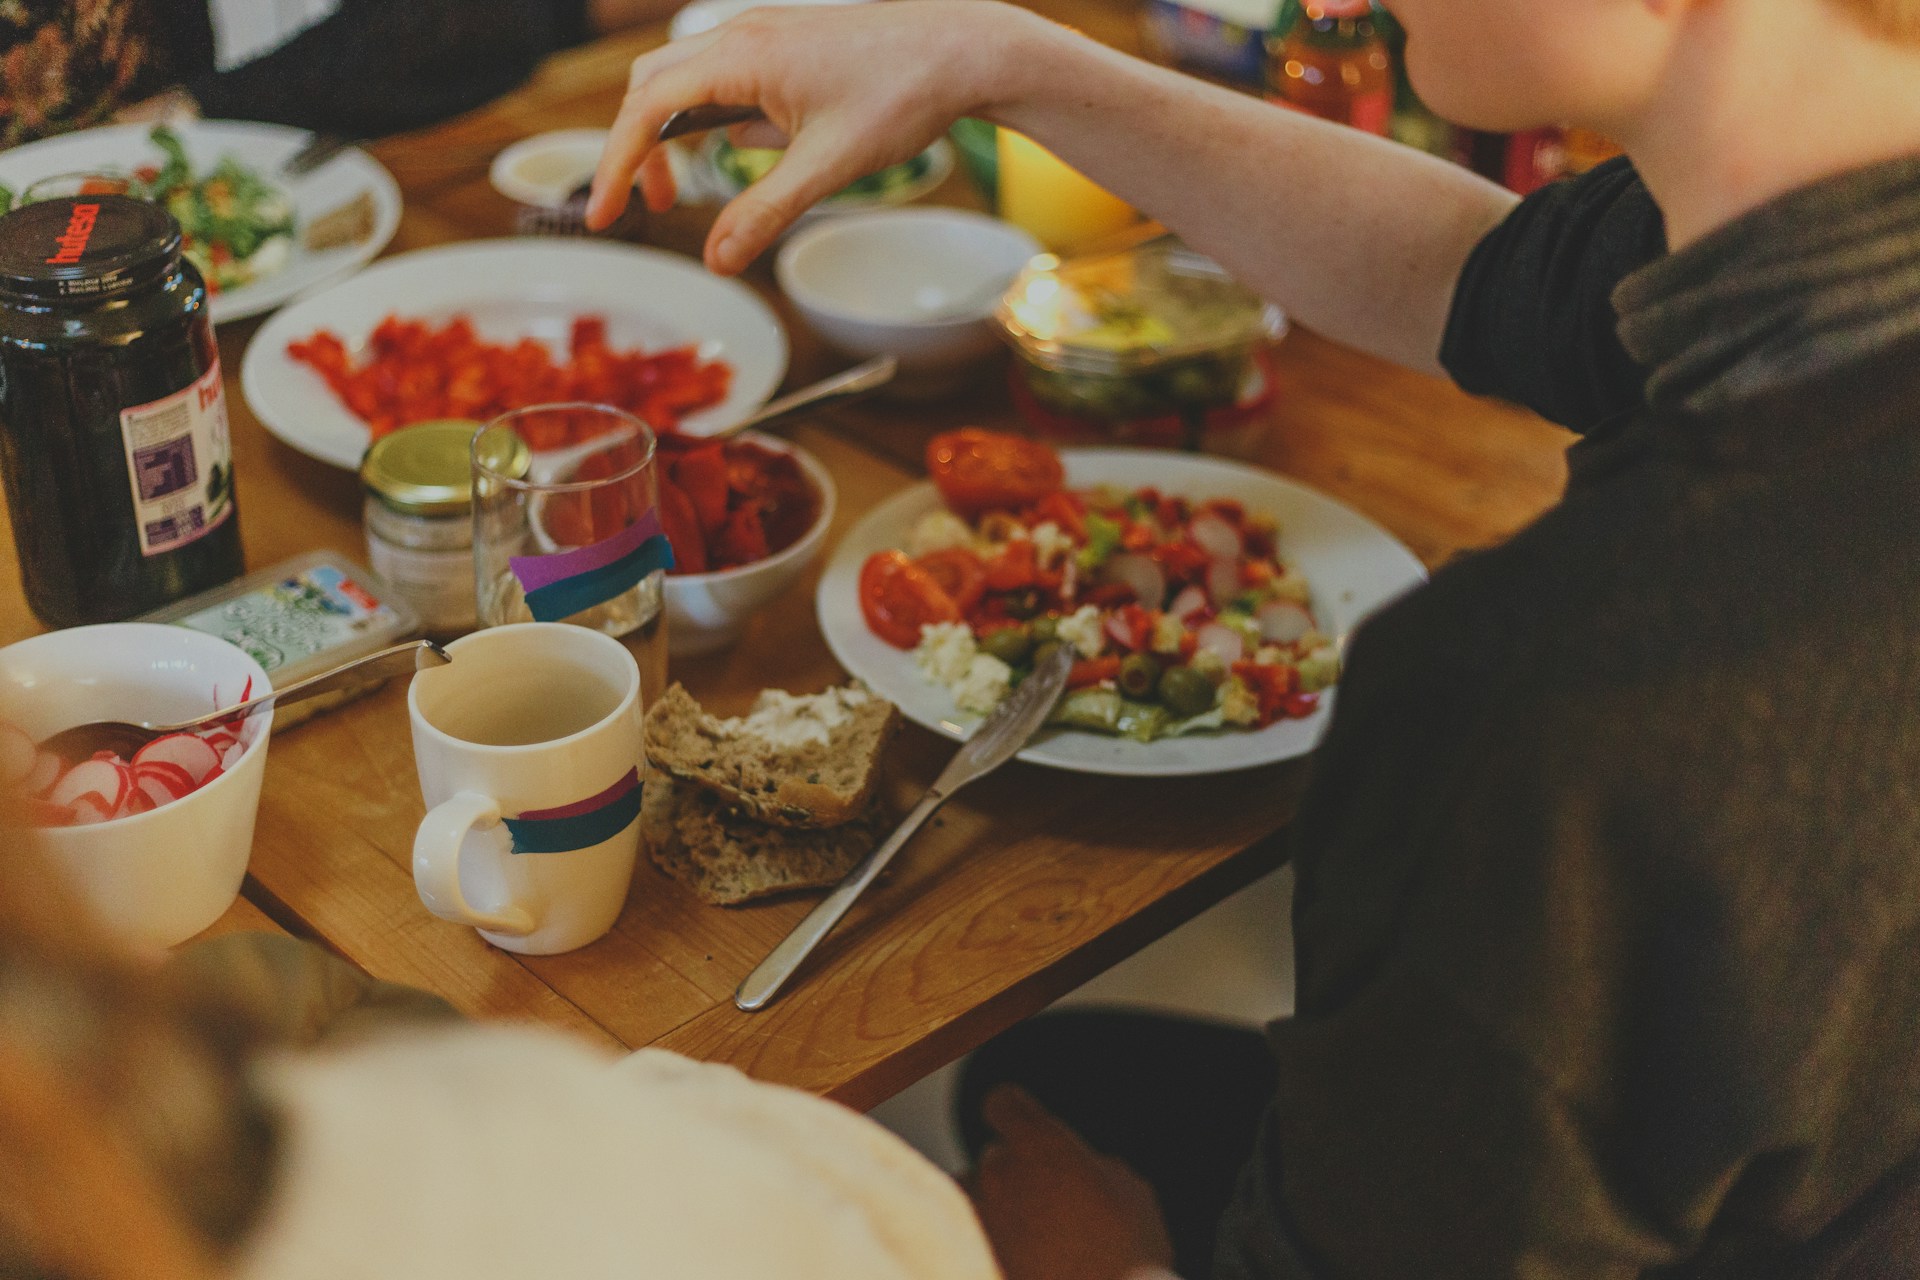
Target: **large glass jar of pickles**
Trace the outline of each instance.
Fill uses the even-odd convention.
[[[1157,238],[1132,249],[1064,260],[1048,255],[1034,259],[1003,297],[994,318],[1018,354],[1013,371],[1015,401],[1037,433],[1065,443],[1116,443],[1237,452],[1230,443],[1264,420],[1276,388],[1265,348],[1285,331],[1282,313],[1230,277],[1216,264],[1170,237]]]

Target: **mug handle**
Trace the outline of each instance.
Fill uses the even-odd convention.
[[[460,887],[459,865],[461,845],[470,830],[491,828],[502,820],[496,801],[476,792],[459,792],[430,810],[418,828],[413,848],[413,869],[417,892],[429,911],[438,917],[491,932],[515,936],[529,935],[537,928],[532,913],[523,907],[511,906],[499,912],[482,912],[469,905]]]

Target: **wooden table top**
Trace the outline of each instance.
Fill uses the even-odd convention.
[[[475,1017],[534,1020],[617,1046],[661,1045],[868,1107],[970,1049],[1274,867],[1304,775],[1303,761],[1217,778],[1125,782],[1011,766],[952,801],[830,938],[788,992],[766,1012],[742,1015],[729,1000],[735,985],[808,909],[808,898],[737,909],[709,908],[641,859],[627,908],[611,936],[569,955],[517,958],[426,912],[413,891],[409,848],[423,809],[411,757],[403,684],[397,683],[274,739],[244,898],[215,931],[271,924],[320,941],[377,976],[428,988]],[[1392,531],[1430,565],[1507,535],[1554,498],[1563,483],[1564,432],[1298,330],[1277,347],[1283,394],[1270,431],[1249,456],[1352,505]],[[407,207],[391,252],[511,233],[512,208],[486,184],[486,166],[500,146],[537,131],[610,121],[632,56],[663,37],[646,29],[553,57],[528,85],[475,114],[370,147],[401,183]],[[221,329],[248,567],[259,568],[319,547],[365,562],[356,477],[304,458],[269,437],[246,407],[237,372],[253,323]],[[925,438],[955,424],[1015,427],[999,368],[962,394],[931,406],[878,402],[824,414],[793,434],[831,469],[841,492],[836,537],[867,508],[916,477]],[[674,664],[673,674],[718,712],[737,713],[762,686],[815,690],[844,679],[812,622],[813,573],[759,618],[732,652]],[[1137,41],[1132,12],[1095,0],[1045,0],[1036,7],[1124,48]],[[818,345],[780,300],[765,262],[747,276],[787,319],[794,350],[790,386],[845,364]],[[951,748],[931,734],[911,727],[900,738],[895,783],[907,791],[928,784]],[[25,608],[13,556],[0,554],[0,642],[41,630]],[[712,211],[681,210],[650,223],[649,241],[694,252]],[[959,176],[934,198],[978,205],[978,198]]]

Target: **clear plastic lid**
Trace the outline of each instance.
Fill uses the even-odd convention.
[[[1064,260],[1052,255],[1037,256],[1016,279],[996,308],[995,321],[1009,340],[1033,363],[1043,368],[1095,374],[1128,374],[1199,356],[1237,352],[1285,332],[1284,313],[1230,277],[1220,266],[1168,235],[1122,251]]]

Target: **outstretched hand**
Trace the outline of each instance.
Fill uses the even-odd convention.
[[[969,1191],[1008,1280],[1119,1280],[1143,1268],[1172,1268],[1172,1247],[1153,1191],[1127,1164],[1093,1151],[1077,1134],[1018,1086],[1004,1085],[987,1096],[981,1111],[998,1138],[985,1148],[969,1181]]]
[[[670,207],[676,192],[656,135],[670,115],[685,108],[708,104],[757,106],[789,145],[772,171],[733,199],[718,217],[705,247],[708,268],[727,275],[741,270],[811,205],[859,178],[918,154],[960,117],[987,105],[1017,57],[1012,46],[1039,19],[1010,6],[973,0],[899,0],[885,5],[750,10],[708,33],[671,42],[634,60],[625,94],[595,177],[586,215],[590,228],[609,226],[626,206],[636,176],[650,208]]]

